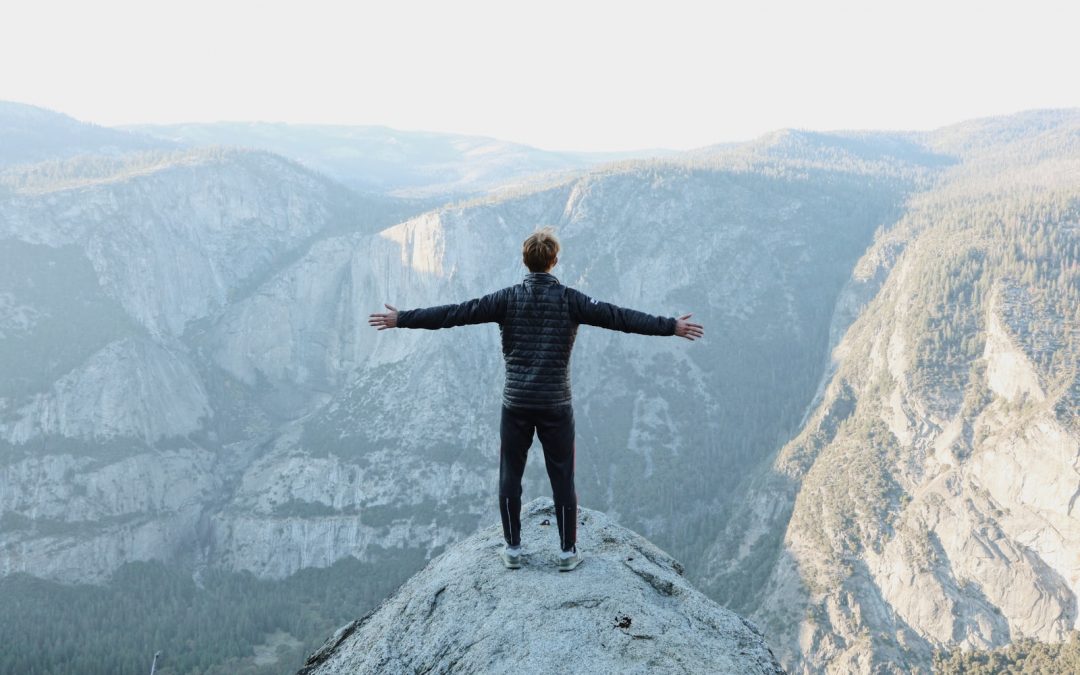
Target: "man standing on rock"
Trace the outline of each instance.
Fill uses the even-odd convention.
[[[499,503],[506,548],[499,553],[506,568],[516,569],[521,567],[520,531],[521,483],[534,432],[541,442],[552,490],[560,541],[559,571],[573,570],[582,560],[576,549],[577,501],[574,482],[575,460],[575,437],[569,369],[570,358],[579,323],[632,333],[663,336],[677,335],[692,340],[703,336],[703,326],[688,321],[690,314],[678,318],[655,316],[595,300],[577,290],[563,285],[550,272],[557,262],[560,245],[551,228],[541,228],[528,237],[523,244],[523,261],[530,271],[521,283],[463,303],[400,311],[387,303],[388,313],[371,313],[368,323],[380,330],[396,328],[436,329],[489,322],[499,323],[506,375],[502,404]]]

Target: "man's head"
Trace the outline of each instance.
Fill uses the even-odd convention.
[[[559,242],[552,227],[539,228],[523,242],[523,261],[531,272],[547,272],[551,270],[558,260],[557,256],[560,250]]]

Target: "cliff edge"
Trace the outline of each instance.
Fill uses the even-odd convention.
[[[310,657],[297,675],[318,675],[372,673],[596,673],[783,673],[757,627],[713,602],[686,582],[680,563],[639,535],[620,526],[600,512],[579,508],[578,548],[585,560],[574,572],[560,573],[556,570],[557,538],[552,500],[536,499],[522,507],[523,568],[507,571],[496,554],[503,544],[500,524],[486,528],[447,549],[367,615],[342,627]]]

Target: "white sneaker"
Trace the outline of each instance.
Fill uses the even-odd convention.
[[[559,556],[558,570],[561,572],[567,572],[573,570],[582,562],[582,558],[577,552],[576,547],[571,551],[562,551]]]
[[[521,566],[521,551],[520,547],[513,549],[505,546],[500,552],[500,558],[502,559],[504,566],[508,569],[519,569]]]

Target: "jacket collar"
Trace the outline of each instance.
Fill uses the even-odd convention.
[[[524,283],[527,287],[538,286],[548,286],[558,284],[561,282],[552,274],[544,272],[529,272],[524,279]]]

